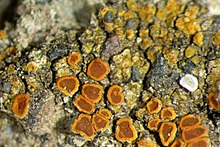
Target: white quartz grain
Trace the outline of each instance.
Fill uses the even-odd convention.
[[[194,76],[190,74],[186,74],[185,76],[180,79],[179,84],[186,89],[191,92],[193,92],[198,89],[198,79]]]

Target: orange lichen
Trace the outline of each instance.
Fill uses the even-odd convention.
[[[183,141],[180,137],[179,139],[175,140],[171,146],[169,147],[184,147],[185,146]]]
[[[95,59],[94,59],[89,63],[87,73],[88,76],[97,81],[101,81],[102,79],[106,77],[110,70],[109,67],[108,63],[107,63],[104,61],[98,58],[97,58]]]
[[[209,105],[215,110],[219,110],[220,112],[220,103],[217,101],[216,96],[217,98],[217,93],[213,92],[210,92],[208,96]]]
[[[110,112],[111,111],[105,108],[101,108],[98,112],[99,114],[108,119],[110,119],[112,115],[112,113]]]
[[[87,114],[80,114],[77,119],[73,122],[72,126],[72,130],[73,132],[78,133],[82,136],[87,140],[91,140],[93,139],[95,135],[95,131],[92,125],[91,120],[91,116]]]
[[[73,66],[77,64],[81,59],[81,55],[79,53],[75,52],[72,53],[68,55],[67,63],[71,66]]]
[[[161,119],[171,119],[172,120],[176,118],[176,114],[173,108],[171,107],[166,107],[162,109],[161,112]]]
[[[202,126],[198,125],[196,126],[190,127],[183,130],[182,133],[182,139],[186,142],[188,142],[196,140],[198,138],[203,137],[208,135],[208,133],[207,129]]]
[[[7,36],[5,32],[6,31],[0,30],[0,40],[4,40]]]
[[[124,100],[124,95],[122,93],[122,87],[121,87],[118,85],[112,85],[109,89],[107,93],[107,97],[109,102],[113,105],[120,105]]]
[[[94,114],[92,118],[92,123],[96,131],[104,131],[108,128],[109,124],[109,120],[99,114]]]
[[[209,138],[199,138],[191,142],[189,142],[187,147],[208,147],[210,143],[210,142]]]
[[[18,118],[22,119],[23,118],[27,115],[29,110],[30,100],[29,96],[26,94],[25,94],[21,93],[23,94],[19,94],[15,96],[12,108],[12,110]]]
[[[159,129],[159,125],[161,121],[160,119],[156,118],[152,119],[150,119],[147,126],[148,128],[149,129],[153,131],[157,131]]]
[[[138,146],[139,147],[156,147],[156,144],[151,141],[147,141],[147,140],[142,139],[140,140],[139,140],[137,144]]]
[[[93,103],[89,101],[85,98],[83,96],[79,95],[75,100],[74,102],[73,102],[75,106],[79,109],[79,111],[90,114],[95,110],[95,104],[93,104]]]
[[[160,127],[159,131],[159,135],[162,143],[164,146],[168,146],[175,138],[177,130],[176,124],[172,122],[163,122]]]
[[[82,87],[82,91],[81,91],[83,96],[89,100],[90,101],[94,103],[96,103],[100,101],[102,97],[103,89],[104,88],[100,85],[96,84],[92,84],[88,83],[89,84],[84,84]]]
[[[127,142],[131,143],[132,141],[136,140],[138,136],[137,133],[136,129],[135,128],[131,119],[127,118],[122,118],[118,120],[117,123],[116,132],[115,136],[118,141],[123,142]]]
[[[76,78],[78,77],[72,76],[66,76],[59,78],[56,83],[58,89],[63,93],[68,96],[72,96],[76,92],[78,91],[79,83],[78,79]]]
[[[150,114],[158,113],[161,109],[162,107],[162,102],[158,99],[156,98],[151,99],[146,105],[148,114],[149,113]]]
[[[180,123],[180,127],[182,130],[188,127],[193,127],[191,126],[199,125],[201,122],[201,118],[197,115],[198,116],[191,115],[193,114],[189,114],[181,118]]]

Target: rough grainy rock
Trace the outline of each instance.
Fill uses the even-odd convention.
[[[0,90],[6,93],[9,93],[11,88],[11,84],[8,82],[0,82]]]
[[[107,60],[107,61],[112,57],[115,55],[116,55],[123,51],[123,49],[127,48],[128,47],[132,45],[127,41],[125,40],[121,40],[119,36],[117,35],[110,35],[107,39],[104,46],[103,46],[101,54],[101,58]]]
[[[0,144],[3,145],[7,144],[9,146],[18,146],[18,142],[20,142],[19,145],[20,146],[40,145],[41,143],[40,139],[35,137],[28,134],[25,134],[25,130],[22,127],[21,123],[13,117],[4,112],[0,112],[0,129],[1,133],[0,140]]]

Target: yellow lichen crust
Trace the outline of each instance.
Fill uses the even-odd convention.
[[[216,45],[220,45],[220,30],[218,30],[213,37],[213,40]]]
[[[203,45],[203,42],[204,36],[202,32],[198,32],[198,34],[197,32],[193,38],[193,41],[196,45],[201,46]]]
[[[4,30],[0,30],[0,40],[4,40],[7,36],[6,32]]]
[[[188,46],[185,51],[185,56],[186,58],[190,58],[194,56],[196,54],[197,50],[195,46]]]

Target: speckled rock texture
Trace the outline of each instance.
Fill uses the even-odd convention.
[[[219,147],[220,143],[220,54],[220,14],[218,10],[220,3],[216,0],[211,1],[167,0],[162,1],[144,0],[106,0],[102,1],[96,0],[38,0],[8,1],[0,0],[0,125],[0,146],[122,146],[138,146],[150,144],[156,147],[173,145],[180,139],[186,146],[203,138],[207,147]],[[102,97],[96,102],[88,100],[83,92],[84,84],[92,84],[100,85],[103,90],[99,93],[94,89],[90,91],[91,95],[97,93]],[[199,118],[199,123],[195,126],[191,126],[185,130],[179,127],[181,119],[189,114]],[[195,128],[201,126],[206,132],[189,142],[183,135],[187,129]],[[91,78],[87,68],[95,59],[102,61],[90,71],[104,73],[100,79]],[[26,93],[30,98],[30,103],[19,101],[15,110],[14,97],[21,93]],[[69,65],[68,60],[68,54],[77,53],[80,58],[75,65]],[[170,119],[162,116],[161,109],[169,107],[175,112]],[[149,128],[148,121],[159,118],[158,124],[153,130]],[[61,77],[75,77],[79,83],[66,81],[58,82]],[[21,112],[24,106],[28,112],[24,117],[20,118],[16,116],[16,111]],[[104,108],[111,113],[108,118],[98,112]],[[121,100],[119,104],[114,104],[109,101],[109,97]],[[80,104],[73,103],[80,95],[85,102]],[[104,126],[104,122],[107,122],[105,127],[95,130],[99,124]],[[109,92],[112,85],[117,85],[115,91]],[[174,129],[166,128],[165,124],[172,124]],[[6,12],[8,8],[13,8],[13,13]],[[129,122],[123,126],[121,120]],[[86,132],[86,128],[91,128],[92,132]],[[159,102],[151,104],[155,98]],[[91,112],[81,110],[90,109],[92,105]],[[76,88],[72,94],[71,91],[75,85]],[[101,120],[95,122],[95,116]],[[152,113],[146,109],[152,109]],[[123,134],[130,131],[131,133]]]

